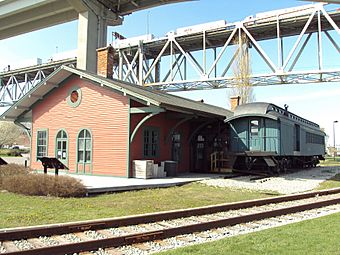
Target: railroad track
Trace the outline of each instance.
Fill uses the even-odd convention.
[[[156,245],[166,245],[162,240],[171,238],[225,227],[245,223],[257,224],[256,221],[270,218],[328,206],[340,203],[340,188],[322,191],[270,198],[189,209],[109,219],[42,226],[0,230],[0,254],[9,254],[31,255],[40,254],[67,254],[78,253],[85,254],[89,251],[97,251],[97,254],[119,254],[115,248],[130,245],[137,245],[141,243],[156,241]],[[203,237],[197,234],[195,239]],[[181,237],[189,242],[187,237]],[[223,236],[223,230],[219,230]]]

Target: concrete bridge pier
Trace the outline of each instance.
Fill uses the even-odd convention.
[[[113,12],[109,10],[102,5],[97,5],[92,1],[75,1],[69,0],[69,1],[79,14],[78,19],[78,37],[77,68],[90,71],[92,72],[96,72],[96,49],[106,46],[107,42],[107,26],[111,26],[120,25],[123,19]]]

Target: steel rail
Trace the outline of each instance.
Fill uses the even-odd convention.
[[[295,213],[302,211],[314,209],[340,203],[340,198],[335,198],[327,200],[278,209],[246,215],[222,219],[214,220],[207,222],[175,227],[157,231],[150,231],[142,233],[128,235],[117,237],[108,238],[61,245],[39,248],[35,249],[4,253],[10,255],[27,255],[54,254],[54,255],[70,253],[76,253],[97,250],[100,248],[111,248],[156,240],[159,240],[181,235],[197,232],[205,231],[211,229],[229,226],[278,216]]]
[[[11,240],[15,240],[31,238],[42,236],[48,236],[90,230],[98,230],[108,228],[118,227],[156,222],[156,221],[169,220],[179,218],[209,214],[230,210],[243,209],[251,207],[296,200],[309,198],[313,197],[340,193],[340,188],[324,190],[292,195],[281,196],[256,200],[252,200],[208,206],[187,209],[168,211],[123,217],[95,220],[68,223],[29,227],[6,229],[0,230],[0,241]]]

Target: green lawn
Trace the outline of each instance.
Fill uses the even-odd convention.
[[[334,161],[334,158],[332,157],[325,157],[325,160],[321,161],[320,162],[320,166],[340,166],[340,157],[336,157]]]
[[[84,220],[130,215],[184,208],[188,208],[243,200],[254,199],[272,196],[269,194],[249,191],[235,190],[224,188],[217,188],[194,183],[179,187],[175,187],[163,189],[154,189],[138,191],[117,193],[85,198],[64,198],[42,197],[31,197],[4,192],[0,192],[0,228],[24,226]]]
[[[340,174],[338,174],[336,175],[328,180],[327,180],[323,182],[319,185],[318,190],[325,189],[336,188],[340,187]]]
[[[340,187],[340,174],[338,174],[328,180],[325,181],[319,185],[318,190],[325,189],[336,188]],[[325,157],[327,158],[323,161],[321,161],[320,166],[324,166],[328,167],[335,166],[335,167],[340,166],[340,157],[336,157],[335,160],[331,157]],[[327,169],[323,170],[326,171],[327,171]]]
[[[303,254],[314,255],[326,254],[324,255],[340,254],[339,236],[340,232],[340,213],[332,215],[275,228],[249,234],[228,238],[213,242],[207,243],[200,245],[196,245],[161,253],[163,255],[187,255],[191,254],[200,255],[223,255],[230,254],[234,255],[243,254],[259,254],[263,255],[292,254],[300,255]]]
[[[27,153],[27,151],[26,150],[12,149],[0,149],[0,157],[17,157],[21,154],[19,153]]]

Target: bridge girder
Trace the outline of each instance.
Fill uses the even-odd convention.
[[[108,21],[108,25],[113,26],[121,23],[121,17],[122,17],[136,11],[162,5],[187,1],[192,1],[190,0],[141,0],[137,1],[129,0],[46,0],[0,0],[0,40],[59,24],[78,19],[78,14],[89,10],[89,8],[102,18]]]
[[[340,53],[339,40],[332,37],[340,35],[340,10],[328,13],[322,5],[315,4],[310,9],[302,10],[300,16],[291,13],[256,19],[250,19],[226,25],[225,27],[193,33],[176,35],[172,34],[158,40],[145,41],[122,47],[116,48],[114,78],[142,85],[169,91],[174,91],[231,87],[235,85],[235,79],[232,69],[235,64],[241,45],[235,45],[235,39],[242,34],[248,39],[249,51],[255,52],[264,63],[268,71],[262,74],[251,74],[250,80],[253,85],[287,84],[313,82],[330,82],[340,81],[340,67],[330,69],[326,67],[328,63],[323,54],[323,40],[328,40],[337,53]],[[305,50],[311,43],[313,35],[316,39],[315,61],[313,65],[318,67],[307,68],[303,71],[297,71],[296,66]],[[276,40],[276,52],[272,49],[268,51],[261,46],[260,42],[266,40]],[[283,46],[284,38],[296,38],[295,43],[289,48]],[[226,50],[234,46],[234,51]],[[335,31],[335,35],[330,34],[331,30]],[[340,61],[340,54],[338,54],[338,64]]]
[[[79,19],[78,30],[78,49],[77,68],[95,72],[96,62],[96,55],[95,50],[106,45],[107,39],[107,26],[113,26],[122,24],[123,16],[139,10],[170,3],[187,1],[185,0],[166,0],[162,1],[152,0],[141,0],[137,1],[131,0],[2,0],[0,3],[0,40],[44,28],[78,19]]]

